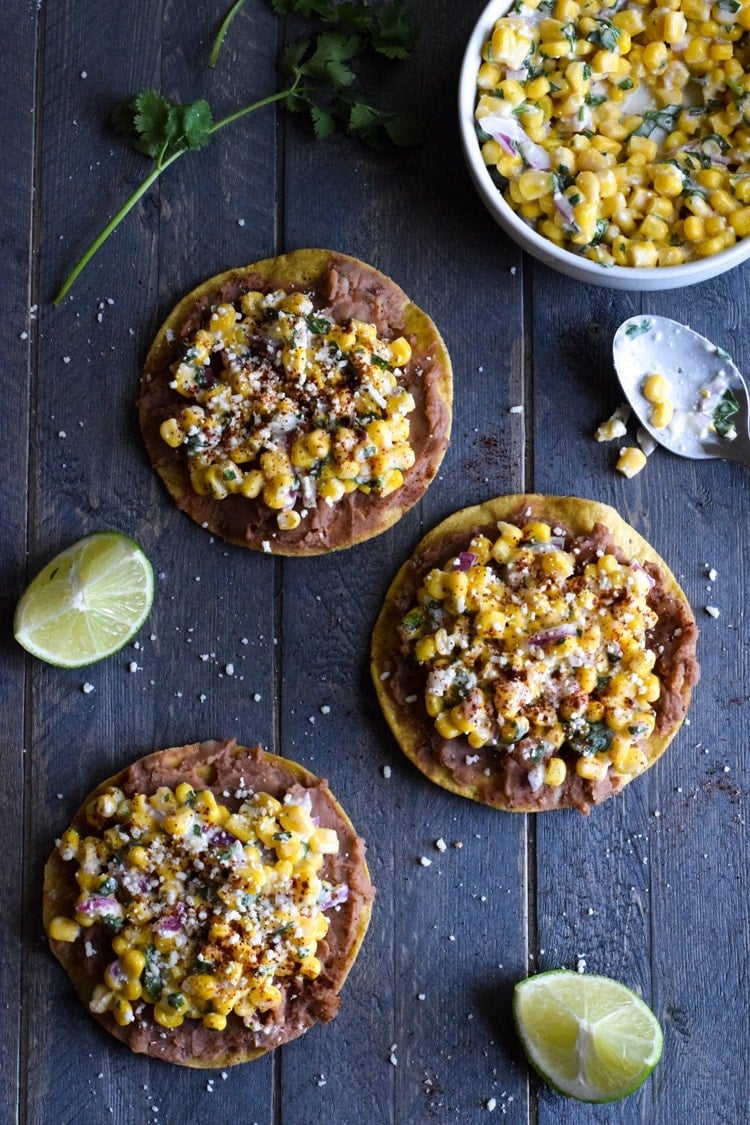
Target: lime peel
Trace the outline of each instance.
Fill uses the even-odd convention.
[[[53,558],[31,582],[17,603],[14,621],[14,637],[32,655],[59,667],[78,668],[97,662],[119,650],[136,634],[148,616],[153,601],[154,581],[151,564],[136,542],[119,531],[98,531],[82,538]]]
[[[549,1085],[560,1093],[581,1101],[598,1103],[619,1100],[638,1089],[656,1066],[662,1054],[663,1034],[655,1015],[640,997],[626,986],[610,978],[564,970],[552,970],[529,978],[516,984],[513,1000],[513,1016],[518,1034],[530,1064]]]

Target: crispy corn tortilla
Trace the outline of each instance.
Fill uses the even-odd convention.
[[[657,725],[646,747],[649,769],[665,752],[684,720],[699,672],[695,654],[697,627],[687,599],[666,563],[648,543],[609,506],[582,498],[533,495],[512,495],[489,500],[483,504],[457,511],[428,533],[398,573],[388,591],[372,637],[371,668],[375,689],[386,719],[403,753],[431,780],[454,793],[508,811],[532,812],[574,805],[585,813],[633,779],[614,776],[595,783],[569,775],[564,785],[555,790],[546,785],[536,794],[518,787],[507,776],[509,753],[488,746],[474,751],[464,736],[448,741],[440,737],[424,707],[425,674],[414,659],[402,654],[398,628],[428,571],[466,549],[472,537],[481,533],[495,539],[499,520],[522,524],[538,518],[551,522],[577,537],[588,537],[602,527],[610,532],[620,557],[645,565],[658,580],[648,600],[658,597],[662,608],[653,648],[664,646],[654,667],[662,682],[662,698],[656,703]]]
[[[205,281],[180,301],[161,327],[147,356],[138,405],[142,432],[151,461],[179,508],[204,527],[232,543],[280,555],[311,555],[348,547],[385,531],[419,500],[435,476],[449,442],[452,412],[452,371],[447,349],[433,321],[388,277],[357,259],[327,250],[303,249],[222,273]],[[376,325],[384,339],[408,338],[413,354],[405,369],[403,384],[414,397],[417,407],[410,415],[410,443],[417,457],[414,466],[404,473],[404,485],[386,496],[354,491],[332,506],[321,500],[295,530],[279,531],[275,513],[259,499],[251,500],[235,493],[220,501],[192,490],[184,449],[171,449],[160,436],[159,426],[184,400],[170,386],[170,366],[178,359],[182,340],[191,335],[210,314],[211,306],[252,290],[304,292],[311,296],[317,310],[327,310],[332,320],[344,322],[353,316]]]
[[[272,1013],[262,1035],[246,1027],[236,1015],[230,1014],[225,1031],[206,1030],[198,1020],[187,1018],[179,1028],[163,1028],[154,1022],[151,1005],[145,1004],[135,1023],[120,1028],[111,1013],[91,1014],[111,1033],[137,1053],[195,1068],[224,1067],[249,1061],[307,1031],[315,1022],[331,1020],[338,1008],[338,995],[356,958],[370,920],[373,892],[365,859],[365,846],[326,783],[298,764],[256,748],[240,746],[232,740],[221,742],[211,741],[162,750],[141,759],[96,787],[76,813],[71,825],[86,833],[92,833],[84,812],[90,800],[114,784],[131,797],[135,792],[151,793],[164,784],[173,789],[184,780],[197,789],[210,788],[219,801],[234,809],[241,801],[232,795],[237,789],[268,793],[280,799],[289,789],[301,787],[311,795],[314,814],[322,826],[336,829],[340,840],[339,856],[326,856],[322,874],[333,881],[349,884],[349,899],[329,914],[330,927],[317,952],[324,968],[316,980],[287,979],[280,1011]],[[95,985],[101,981],[104,968],[114,959],[110,935],[99,923],[83,930],[74,944],[50,939],[51,949],[68,973],[79,996],[87,1009]],[[66,863],[55,848],[44,870],[43,919],[47,934],[53,917],[71,916],[79,891],[74,878],[74,862]]]

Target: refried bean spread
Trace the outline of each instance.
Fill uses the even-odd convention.
[[[221,1066],[247,1061],[336,1016],[341,988],[358,951],[369,920],[373,892],[364,858],[364,846],[325,782],[285,759],[230,742],[209,742],[158,752],[133,764],[93,791],[57,844],[45,870],[44,920],[54,953],[64,965],[85,1005],[107,1030],[135,1050],[163,1060],[196,1067]]]
[[[435,475],[449,440],[452,402],[452,373],[447,351],[434,324],[389,278],[356,259],[326,251],[304,250],[223,274],[203,284],[179,304],[161,329],[147,358],[139,403],[142,430],[151,459],[179,506],[198,522],[230,541],[276,554],[312,554],[345,547],[385,530],[419,499]]]
[[[611,508],[574,498],[509,497],[458,513],[428,535],[393,583],[373,637],[373,673],[383,709],[403,749],[419,768],[439,784],[484,803],[509,810],[536,811],[572,805],[585,813],[647,769],[664,751],[684,719],[698,671],[696,656],[697,631],[690,607],[666,564]]]

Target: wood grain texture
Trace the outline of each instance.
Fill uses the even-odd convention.
[[[206,95],[218,116],[275,90],[277,48],[296,30],[255,0],[236,19],[215,71],[206,68],[209,43],[230,0],[145,0],[135,5],[7,0],[0,15],[10,65],[12,113],[4,114],[0,251],[11,284],[3,294],[4,387],[9,423],[2,527],[4,782],[0,798],[7,866],[3,881],[0,1117],[26,1124],[163,1122],[360,1125],[480,1124],[496,1116],[515,1123],[732,1123],[745,1119],[750,908],[747,843],[750,676],[745,608],[750,494],[744,469],[718,462],[697,465],[657,451],[642,475],[628,482],[613,471],[617,445],[594,443],[593,430],[621,401],[611,364],[611,338],[620,321],[640,311],[674,316],[717,341],[749,372],[750,267],[683,292],[621,293],[572,282],[525,258],[484,213],[463,166],[453,105],[463,45],[481,7],[411,2],[423,26],[417,61],[382,72],[394,99],[398,89],[427,115],[426,143],[417,151],[375,155],[342,138],[316,143],[302,121],[267,107],[217,136],[209,149],[181,160],[150,191],[92,263],[60,310],[49,301],[70,266],[149,167],[107,129],[108,113],[120,98],[149,85],[182,102]],[[203,1075],[136,1057],[106,1036],[82,1008],[44,944],[39,900],[42,864],[82,797],[102,779],[151,749],[225,735],[259,742],[326,777],[365,838],[377,897],[370,931],[344,991],[337,1020],[251,1065]],[[529,818],[499,814],[433,787],[400,755],[376,704],[368,669],[369,634],[392,576],[426,531],[456,508],[523,489],[576,494],[614,505],[668,561],[697,610],[702,671],[689,723],[655,769],[586,819],[572,812]],[[453,359],[456,405],[452,442],[437,478],[422,501],[386,534],[348,551],[321,558],[277,560],[214,541],[173,506],[142,450],[134,404],[140,369],[156,328],[179,297],[212,273],[303,245],[328,247],[363,258],[388,274],[437,322]],[[665,1058],[645,1087],[621,1106],[592,1108],[564,1101],[529,1075],[511,1027],[513,982],[538,969],[579,964],[637,987],[665,1028]],[[29,576],[68,542],[97,527],[118,527],[141,542],[158,574],[154,610],[135,647],[83,672],[65,672],[25,659],[10,637],[13,603]]]

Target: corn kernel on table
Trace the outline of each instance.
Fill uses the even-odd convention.
[[[341,135],[315,142],[304,121],[271,104],[221,132],[204,151],[188,154],[151,187],[56,309],[51,300],[69,268],[145,174],[149,164],[107,128],[111,107],[140,88],[158,88],[180,103],[206,96],[217,117],[276,90],[278,47],[299,33],[261,0],[250,0],[234,20],[215,69],[207,68],[208,50],[230,0],[124,4],[7,0],[0,11],[6,77],[1,166],[5,465],[2,567],[3,881],[0,1119],[26,1125],[256,1122],[260,1125],[527,1122],[735,1123],[746,1120],[750,1001],[748,855],[750,700],[746,590],[750,490],[745,469],[723,461],[693,463],[658,451],[631,481],[614,471],[618,443],[596,443],[592,434],[621,402],[611,363],[611,339],[621,320],[648,311],[682,320],[720,344],[750,374],[750,265],[682,292],[620,293],[568,280],[525,257],[486,216],[463,166],[454,106],[461,52],[482,4],[411,2],[423,25],[414,60],[370,74],[372,89],[413,104],[427,119],[422,147],[378,154]],[[254,1062],[224,1071],[191,1071],[131,1054],[88,1015],[47,946],[40,917],[43,862],[85,795],[103,779],[150,750],[213,737],[258,742],[326,777],[364,838],[377,895],[371,926],[333,1022]],[[668,561],[692,602],[699,623],[702,676],[687,723],[662,761],[586,819],[572,810],[532,816],[502,814],[436,788],[400,754],[377,705],[368,672],[369,637],[388,584],[426,530],[459,507],[521,490],[579,495],[614,505]],[[140,369],[156,329],[175,302],[205,276],[305,245],[329,247],[363,258],[393,277],[438,323],[453,358],[456,412],[450,449],[425,498],[394,527],[374,540],[329,556],[284,560],[222,544],[176,510],[145,456],[134,408]],[[639,1092],[615,1106],[588,1107],[554,1094],[529,1072],[512,1028],[510,1002],[515,981],[554,966],[610,975],[635,988],[655,1010],[666,1034],[663,1060]],[[12,637],[13,605],[32,576],[63,546],[100,527],[121,529],[142,544],[158,575],[154,609],[135,646],[80,672],[60,670],[25,656]]]

